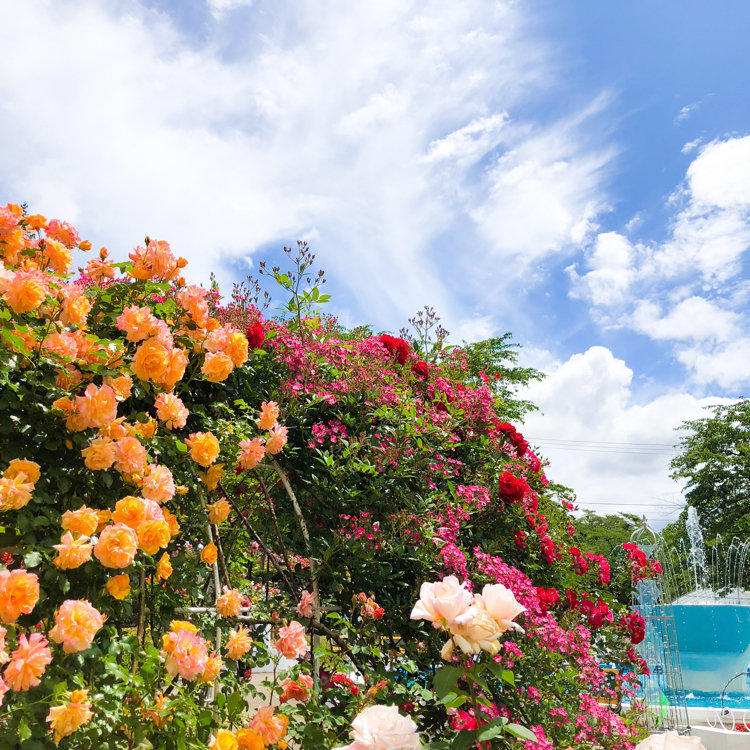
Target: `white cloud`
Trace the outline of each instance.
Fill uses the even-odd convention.
[[[15,146],[0,153],[0,184],[10,200],[28,201],[33,210],[78,222],[83,234],[121,258],[147,234],[167,240],[190,261],[189,276],[202,281],[214,270],[223,284],[262,246],[288,244],[310,231],[318,232],[320,262],[356,293],[363,308],[382,311],[384,325],[403,319],[421,304],[432,304],[453,321],[465,317],[454,295],[473,283],[476,263],[460,267],[463,275],[446,279],[435,260],[436,244],[445,232],[471,234],[470,205],[485,204],[478,221],[504,253],[525,253],[538,242],[546,254],[589,232],[599,209],[601,172],[610,155],[585,145],[591,107],[558,125],[514,119],[514,113],[555,76],[543,43],[529,34],[521,6],[480,0],[353,4],[340,0],[324,4],[279,2],[263,8],[240,0],[208,0],[217,27],[201,41],[182,35],[167,15],[134,4],[103,4],[88,0],[28,0],[4,14],[4,48],[0,71],[0,137]],[[490,163],[485,181],[475,182],[480,165]],[[10,66],[23,58],[25,75],[19,77]],[[535,232],[526,241],[523,222],[530,220]]]
[[[709,342],[678,350],[677,357],[691,372],[695,381],[701,384],[715,383],[727,389],[739,389],[750,380],[750,337],[744,336],[725,342],[717,343]]]
[[[677,115],[674,120],[675,125],[679,125],[689,119],[692,115],[699,107],[701,103],[700,101],[683,106]]]
[[[581,277],[577,277],[575,268],[571,267],[569,271],[576,284],[575,295],[584,296],[598,306],[607,306],[616,305],[625,299],[635,275],[633,266],[635,251],[630,242],[622,235],[615,232],[598,233],[592,250],[589,254],[587,265],[591,270]]]
[[[580,507],[588,507],[600,513],[632,512],[647,515],[651,521],[676,516],[680,485],[669,478],[669,464],[680,435],[675,430],[683,421],[701,417],[705,406],[717,403],[729,403],[727,399],[705,398],[700,400],[685,392],[668,393],[642,403],[636,401],[633,388],[633,370],[604,347],[596,346],[574,355],[550,372],[544,381],[531,384],[523,395],[539,406],[541,411],[527,415],[523,428],[524,434],[550,462],[547,473],[550,478],[575,489]]]
[[[659,305],[649,301],[640,302],[633,313],[633,327],[638,331],[646,334],[653,339],[688,340],[703,340],[726,341],[736,338],[740,329],[741,316],[731,311],[723,309],[713,302],[704,298],[694,296],[683,300],[672,309],[666,316],[662,317]]]

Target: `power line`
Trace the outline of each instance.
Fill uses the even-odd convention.
[[[658,446],[674,448],[674,444],[647,442],[610,441],[600,441],[582,440],[553,438],[528,438],[529,440],[551,442],[574,443],[583,443],[597,445],[630,446]]]

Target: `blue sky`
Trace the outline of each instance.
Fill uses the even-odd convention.
[[[74,221],[82,234],[122,259],[146,235],[166,239],[190,261],[191,279],[204,282],[213,270],[226,287],[297,239],[309,240],[328,276],[336,313],[343,322],[396,331],[424,304],[435,306],[455,341],[475,340],[510,330],[523,346],[522,360],[549,373],[528,395],[543,409],[523,426],[551,461],[549,474],[575,488],[582,507],[645,513],[657,524],[677,515],[681,489],[669,479],[667,465],[680,421],[698,416],[705,405],[749,393],[750,353],[748,318],[750,219],[750,99],[748,91],[750,4],[674,1],[629,3],[462,0],[350,2],[214,0],[99,2],[92,0],[0,0],[5,29],[0,88],[0,186],[7,201],[28,201],[33,211]]]

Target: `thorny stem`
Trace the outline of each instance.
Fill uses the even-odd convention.
[[[303,536],[309,559],[313,598],[312,609],[312,620],[313,628],[317,629],[320,625],[320,604],[317,574],[309,532],[300,506],[286,474],[275,459],[271,459],[270,463],[278,475],[290,499]],[[320,676],[320,666],[315,651],[315,644],[313,641],[311,651],[314,690],[317,692],[319,688]]]
[[[270,560],[283,580],[290,592],[294,592],[294,587],[288,578],[286,573],[279,564],[275,556],[255,530],[247,519],[242,513],[233,498],[222,489],[222,493],[225,495],[245,527],[263,550],[266,558]],[[220,483],[218,486],[221,487]]]
[[[281,534],[280,529],[275,511],[274,504],[262,479],[258,475],[258,481],[264,495],[273,520],[274,526],[279,544],[287,568],[291,576],[290,581],[292,585],[292,592],[295,598],[299,600],[299,591],[293,576],[289,556]]]

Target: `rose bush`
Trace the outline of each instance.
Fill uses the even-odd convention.
[[[567,493],[547,480],[539,459],[510,420],[529,407],[513,397],[513,386],[534,374],[517,368],[505,340],[451,349],[431,310],[414,318],[415,334],[373,336],[367,328],[347,330],[318,310],[327,300],[307,246],[287,251],[292,270],[262,269],[289,296],[278,320],[264,318],[261,285],[237,286],[226,303],[216,288],[187,285],[180,275],[185,264],[164,241],[148,239],[125,263],[112,263],[104,249],[72,278],[73,251],[91,251],[72,226],[9,205],[0,210],[0,550],[0,747],[183,748],[338,747],[460,747],[526,744],[526,750],[572,744],[626,749],[637,730],[605,704],[637,681],[633,672],[612,682],[597,665],[606,660],[639,670],[647,668],[631,647],[641,636],[641,622],[616,602],[606,559],[569,547],[575,539]],[[656,572],[630,549],[639,577]],[[269,677],[251,681],[248,673],[264,667]]]

